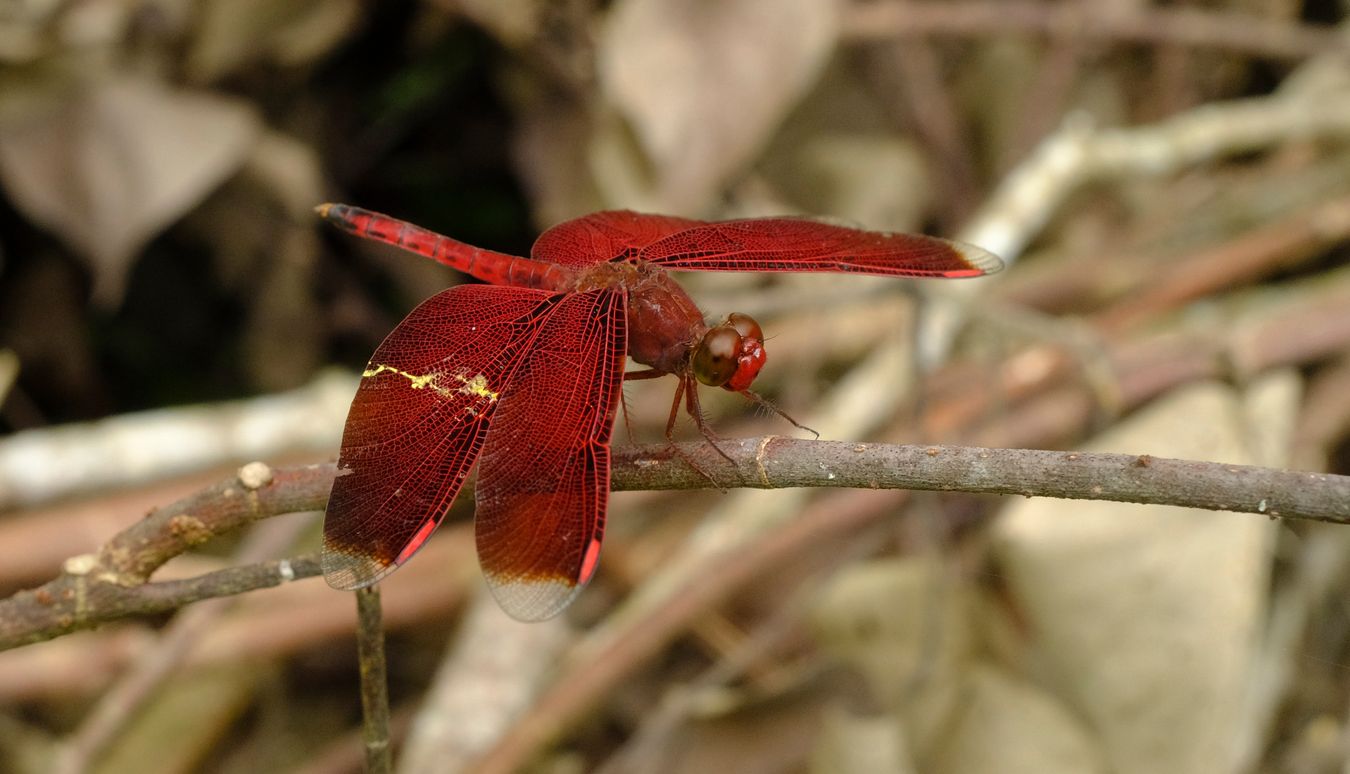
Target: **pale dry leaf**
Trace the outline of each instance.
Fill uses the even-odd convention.
[[[92,265],[95,300],[105,304],[118,301],[132,260],[145,243],[195,205],[243,164],[261,127],[257,114],[242,102],[208,94],[174,90],[149,80],[120,77],[75,91],[53,109],[0,126],[0,180],[16,207],[35,223],[51,231]]]
[[[1246,431],[1246,442],[1254,464],[1272,467],[1283,467],[1289,465],[1291,439],[1294,435],[1299,414],[1288,409],[1301,403],[1305,383],[1298,371],[1292,368],[1273,372],[1252,384],[1243,394],[1242,417]]]
[[[269,61],[288,66],[306,64],[325,54],[354,31],[360,19],[361,5],[357,0],[308,0],[279,3],[272,0],[209,0],[202,3],[197,34],[187,57],[187,71],[190,79],[197,81],[212,81],[252,64]]]
[[[324,185],[321,163],[311,146],[278,132],[265,132],[240,177],[259,191],[253,197],[274,201],[283,217],[259,217],[260,207],[232,207],[235,217],[242,215],[258,222],[232,229],[237,264],[246,267],[242,273],[253,291],[242,346],[244,359],[253,385],[268,391],[293,388],[303,382],[321,363],[322,318],[312,284],[315,261],[320,251],[317,230],[320,224],[311,209],[322,197]]]
[[[3,404],[18,377],[20,365],[18,356],[11,349],[0,349],[0,405]]]
[[[325,185],[320,161],[311,147],[281,132],[265,131],[258,139],[251,154],[236,176],[216,191],[211,198],[184,218],[182,228],[211,246],[215,280],[225,289],[237,295],[251,296],[273,263],[285,257],[303,261],[305,275],[311,271],[316,253],[308,256],[288,251],[287,233],[298,228],[312,235],[321,231],[322,222],[313,211],[315,204],[323,200]]]
[[[807,212],[827,213],[866,228],[896,230],[918,230],[931,191],[921,153],[913,143],[900,136],[888,134],[832,133],[815,136],[804,142],[783,160],[792,167],[792,175],[781,178],[789,187],[784,191]]]
[[[323,195],[326,186],[322,161],[312,146],[289,135],[270,130],[262,135],[244,170],[247,176],[266,192],[267,197],[281,205],[287,216],[300,223],[317,227],[319,220],[314,217],[313,208]]]
[[[462,771],[493,744],[530,703],[541,685],[549,678],[555,658],[573,638],[563,618],[537,623],[525,623],[508,618],[476,576],[471,583],[477,590],[455,638],[451,642],[406,740],[400,767],[402,774],[429,774],[433,772]]]
[[[721,2],[667,2],[663,0],[623,0],[613,7],[601,40],[599,55],[600,76],[608,99],[630,123],[655,172],[654,203],[666,211],[689,212],[703,209],[729,176],[752,161],[786,113],[816,81],[836,41],[838,7],[835,0],[725,0]]]
[[[1218,763],[1231,753],[1230,734],[1238,721],[1264,616],[1274,527],[1266,520],[1228,513],[1120,503],[1033,499],[1012,504],[999,524],[997,545],[1002,576],[1035,638],[1030,645],[1056,690],[1092,725],[1113,772],[1167,774],[1226,769]],[[1251,440],[1243,429],[1241,399],[1226,385],[1200,384],[1171,394],[1094,440],[1087,449],[1252,464]],[[1284,395],[1282,413],[1294,411],[1293,390],[1272,390],[1262,400],[1265,417],[1271,417],[1270,398]]]
[[[539,32],[540,18],[544,10],[544,0],[457,0],[458,10],[491,33],[507,46],[516,47],[529,43]]]
[[[810,92],[783,122],[756,167],[771,189],[789,201],[801,212],[833,216],[873,229],[916,231],[931,203],[933,188],[921,149],[911,138],[896,132],[894,119],[877,98],[875,86],[863,78],[858,69],[840,57],[830,64]]]
[[[1089,730],[1061,701],[1032,684],[991,665],[981,664],[971,670],[963,696],[961,709],[928,770],[937,774],[1104,774],[1109,771]]]
[[[124,39],[135,20],[137,11],[135,4],[119,2],[83,2],[68,5],[55,19],[56,23],[52,31],[62,50],[79,49],[88,50],[97,47],[115,47],[124,44]]]
[[[925,759],[935,748],[961,704],[965,671],[972,657],[974,631],[971,620],[972,595],[944,575],[947,570],[919,556],[871,561],[842,569],[821,591],[811,610],[811,622],[824,651],[861,674],[874,700],[900,717],[907,745],[918,759]]]
[[[134,4],[122,2],[98,2],[66,3],[59,0],[25,0],[17,2],[0,3],[0,62],[15,64],[34,62],[43,58],[114,47],[122,41],[135,16]]]
[[[809,768],[810,774],[910,774],[915,771],[898,719],[888,713],[865,715],[850,712],[841,706],[831,705],[823,714],[820,737],[812,754]]]
[[[262,391],[270,392],[295,388],[304,382],[322,364],[323,316],[314,295],[312,285],[314,257],[319,251],[317,234],[312,230],[298,225],[285,225],[276,230],[273,250],[262,259],[241,343],[241,355],[252,385]]]
[[[512,143],[513,166],[527,192],[537,226],[545,228],[605,207],[589,171],[586,149],[593,122],[591,114],[580,102],[562,98],[530,84],[517,89],[515,132]]]

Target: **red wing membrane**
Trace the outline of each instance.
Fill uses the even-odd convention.
[[[569,266],[586,266],[609,261],[626,253],[635,253],[642,248],[667,236],[696,227],[707,226],[706,222],[669,216],[644,214],[622,210],[598,212],[559,224],[542,233],[532,247],[531,256],[534,260],[546,261]]]
[[[549,619],[568,605],[593,575],[603,534],[610,473],[609,441],[623,376],[626,348],[626,296],[619,290],[603,289],[567,296],[554,308],[500,399],[497,416],[485,442],[476,490],[476,536],[479,560],[493,594],[505,612],[521,621]]]
[[[530,347],[541,321],[565,302],[563,296],[536,290],[499,286],[465,285],[445,290],[416,307],[384,340],[366,368],[346,421],[335,483],[325,517],[322,563],[327,582],[335,588],[350,589],[372,584],[409,559],[442,520],[481,449],[498,402]]]
[[[674,233],[646,246],[636,257],[672,270],[785,272],[845,272],[907,277],[967,277],[991,273],[1003,267],[998,258],[979,247],[937,238],[911,234],[866,232],[809,219],[787,218],[765,218],[712,223]]]

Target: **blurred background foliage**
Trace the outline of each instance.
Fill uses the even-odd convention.
[[[986,235],[1015,265],[980,290],[969,332],[942,367],[915,367],[912,296],[858,278],[683,276],[709,313],[764,312],[772,348],[762,387],[789,412],[837,438],[1100,449],[1350,472],[1350,118],[1345,6],[1333,0],[925,0],[293,0],[10,0],[0,5],[0,424],[15,441],[80,420],[268,394],[312,384],[329,364],[356,369],[409,308],[455,280],[438,266],[320,228],[312,206],[334,199],[389,213],[475,245],[524,255],[540,229],[599,208],[627,208],[713,219],[791,213],[830,216],[872,228]],[[465,608],[476,587],[464,502],[433,547],[389,581],[393,681],[401,740],[446,648],[469,719],[487,718],[509,682],[529,672],[531,709],[567,732],[540,770],[748,771],[1137,772],[1350,770],[1350,613],[1344,606],[1350,543],[1339,530],[1275,527],[1257,519],[1075,503],[999,503],[971,497],[815,501],[814,509],[907,515],[813,540],[649,651],[623,608],[662,567],[692,564],[716,524],[778,512],[811,514],[804,494],[617,496],[601,576],[577,604],[571,628],[504,629]],[[242,604],[110,750],[99,771],[348,770],[356,710],[348,602],[313,580]],[[151,620],[2,654],[0,769],[35,770],[164,622]],[[155,488],[25,504],[0,469],[0,587],[31,585],[145,511],[222,474],[220,467]],[[437,746],[423,733],[407,770],[456,770],[498,738]],[[637,437],[658,438],[670,399],[666,386],[626,390]],[[708,398],[725,436],[786,431],[736,402]],[[1061,193],[1078,134],[1121,143]],[[584,671],[596,653],[633,658],[616,685]],[[1235,126],[1220,110],[1249,104],[1254,141],[1212,140]],[[505,719],[492,730],[527,761],[540,743]],[[316,420],[326,455],[335,451],[341,413]],[[222,565],[216,545],[179,567],[187,575]],[[1051,180],[999,198],[1031,166]],[[510,663],[474,661],[474,643]],[[553,694],[541,693],[566,643]],[[288,459],[284,441],[255,454]]]
[[[790,211],[838,216],[876,228],[955,227],[1032,141],[1056,124],[1066,101],[1110,123],[1148,120],[1209,99],[1267,93],[1289,69],[1287,62],[1197,53],[1182,76],[1169,76],[1149,50],[1094,41],[1078,52],[1083,68],[1068,85],[1046,84],[1040,42],[1022,37],[936,41],[940,84],[951,85],[951,111],[922,112],[935,95],[904,93],[914,62],[860,30],[842,30],[835,2],[732,3],[451,2],[168,2],[14,2],[0,21],[0,246],[0,336],[24,366],[0,419],[15,430],[160,405],[236,396],[296,386],[324,362],[359,363],[410,304],[444,284],[440,273],[411,261],[392,261],[315,229],[310,204],[333,197],[389,212],[475,244],[522,254],[541,227],[605,206],[713,217]],[[1254,3],[1276,18],[1326,18],[1335,12],[1316,3]],[[959,117],[965,127],[931,127],[943,117]]]

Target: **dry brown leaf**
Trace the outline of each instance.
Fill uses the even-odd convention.
[[[622,0],[612,10],[599,48],[600,73],[608,98],[629,122],[656,175],[647,206],[664,211],[691,213],[702,210],[729,176],[752,161],[783,117],[816,80],[836,41],[836,0],[737,0],[671,3],[664,0]]]
[[[254,110],[241,102],[209,94],[177,91],[145,79],[120,77],[73,92],[54,109],[0,126],[0,179],[16,207],[34,222],[51,231],[89,262],[94,274],[94,299],[107,305],[120,299],[126,275],[135,256],[145,243],[195,205],[241,165],[252,148],[261,124]]]
[[[261,390],[270,392],[295,388],[305,382],[322,364],[322,310],[318,307],[312,288],[314,257],[319,250],[317,236],[313,231],[297,227],[287,227],[279,233],[272,255],[265,257],[259,272],[260,277],[244,329],[241,354],[252,384]]]

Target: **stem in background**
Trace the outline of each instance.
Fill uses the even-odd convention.
[[[1325,51],[1344,50],[1345,44],[1333,27],[1264,18],[1257,15],[1187,8],[1148,8],[1122,13],[1099,13],[1085,17],[1072,3],[1057,4],[1015,0],[966,0],[958,2],[877,2],[848,4],[842,22],[844,37],[864,41],[953,36],[981,37],[1035,34],[1053,37],[1229,50],[1278,59],[1300,59]]]
[[[367,774],[386,774],[392,770],[389,728],[389,709],[380,595],[377,584],[358,589],[355,593],[358,615],[357,638],[363,718],[363,739]]]

